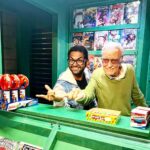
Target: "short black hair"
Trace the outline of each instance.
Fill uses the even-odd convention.
[[[75,51],[83,53],[84,57],[84,59],[88,60],[88,52],[86,48],[83,46],[78,45],[71,47],[68,52],[68,60],[70,56],[70,53]]]

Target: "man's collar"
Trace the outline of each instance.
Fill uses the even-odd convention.
[[[119,76],[116,77],[112,77],[107,75],[109,79],[114,80],[120,80],[124,78],[126,74],[127,69],[127,65],[125,64],[121,64],[121,68]]]

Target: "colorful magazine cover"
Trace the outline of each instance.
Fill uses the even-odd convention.
[[[18,142],[16,142],[12,140],[2,137],[0,137],[0,150],[16,150],[18,145]]]
[[[121,38],[121,30],[110,30],[109,33],[108,37],[109,41],[116,42],[120,42]]]
[[[99,55],[95,55],[94,60],[94,69],[96,69],[102,66],[102,57]]]
[[[109,21],[109,7],[107,6],[103,6],[105,7],[99,7],[97,8],[96,19],[96,26],[104,26],[108,25]]]
[[[92,7],[84,9],[83,18],[83,25],[85,28],[94,27],[96,26],[96,12],[97,8],[95,7]]]
[[[43,148],[37,146],[27,143],[21,142],[17,142],[13,140],[3,137],[0,137],[0,150],[43,150]]]
[[[108,39],[108,31],[97,31],[99,32],[95,32],[94,45],[94,50],[101,50],[103,47],[106,41],[107,43]]]
[[[78,45],[82,45],[83,33],[84,32],[75,32],[77,33],[73,33],[72,42],[74,43],[72,44],[73,46]]]
[[[94,32],[84,32],[83,34],[82,45],[86,47],[88,51],[89,50],[93,50],[94,48]]]
[[[33,145],[32,145],[28,143],[20,142],[19,145],[18,150],[43,150],[43,148]]]
[[[135,50],[136,49],[136,45],[137,33],[137,29],[124,29],[123,31],[122,29],[122,34],[121,43],[125,51],[126,50]]]
[[[124,9],[124,3],[119,3],[121,4],[111,5],[110,6],[109,23],[112,25],[118,24],[122,24],[123,23]]]
[[[129,24],[137,23],[138,21],[138,15],[139,9],[140,1],[134,1],[136,2],[127,3],[125,4],[124,17],[124,23]]]
[[[93,55],[89,55],[89,62],[87,66],[88,70],[89,69],[91,73],[96,69],[99,67],[101,67],[102,63],[101,58],[101,56]]]
[[[123,58],[123,63],[127,63],[133,65],[135,69],[136,65],[136,56],[134,55],[124,55]]]
[[[83,28],[84,27],[83,24],[83,9],[75,9],[73,13],[73,28],[78,29],[79,28]]]

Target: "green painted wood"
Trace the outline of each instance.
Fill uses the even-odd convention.
[[[1,119],[0,128],[0,136],[6,137],[6,138],[17,141],[21,141],[25,142],[39,146],[44,147],[46,141],[51,130],[51,125],[50,127],[49,123],[40,121],[32,118],[30,118],[24,115],[18,115],[14,113],[10,113],[2,111],[0,111],[0,121]]]
[[[58,124],[55,124],[54,127],[53,127],[51,132],[47,140],[46,145],[45,144],[44,150],[53,150],[55,142],[56,142],[56,137],[58,129]]]
[[[86,119],[86,111],[84,110],[79,110],[67,108],[55,108],[51,105],[49,105],[39,104],[39,105],[31,107],[25,108],[20,109],[15,112],[20,113],[21,113],[35,116],[52,120],[56,122],[59,122],[67,124],[71,124],[71,126],[79,126],[82,128],[87,128],[98,131],[99,130],[112,131],[112,132],[124,134],[129,135],[138,136],[136,137],[150,138],[150,127],[144,130],[139,129],[130,127],[130,117],[121,116],[121,117],[117,125],[111,125],[94,122],[88,121]]]
[[[57,36],[58,38],[57,31],[58,33],[57,29],[58,21],[58,16],[56,15],[52,15],[52,33],[53,31],[52,40],[52,59],[53,57],[52,62],[52,77],[53,81],[52,79],[52,85],[54,85],[57,80],[57,73],[58,63],[57,62],[58,58],[57,57],[58,53],[57,48],[58,50],[57,43],[58,41]]]
[[[83,147],[73,144],[68,143],[66,142],[60,141],[58,140],[54,148],[54,150],[58,150],[62,149],[63,150],[64,149],[65,150],[66,148],[72,150],[93,150],[88,148]]]
[[[141,89],[144,94],[145,94],[146,90],[145,92],[146,85],[147,73],[147,69],[145,69],[142,67],[145,66],[145,68],[147,68],[148,62],[148,55],[147,55],[149,50],[147,46],[148,46],[147,44],[149,43],[147,37],[148,39],[147,34],[149,31],[145,29],[149,26],[146,22],[149,20],[146,21],[147,17],[148,9],[149,9],[147,4],[147,0],[143,0],[141,4],[141,8],[140,21],[141,22],[140,27],[138,34],[138,52],[137,59],[136,76],[138,81]]]
[[[150,52],[149,54],[149,59],[148,72],[147,80],[146,93],[146,98],[148,102],[148,103],[150,107]]]
[[[129,149],[142,150],[146,150],[150,148],[150,142],[146,140],[142,139],[128,137],[112,135],[111,133],[107,134],[106,132],[103,133],[91,132],[89,129],[88,132],[85,130],[81,130],[77,128],[70,127],[64,126],[60,126],[62,130],[58,131],[58,135],[57,137],[58,141],[62,141],[66,143],[65,145],[69,144],[67,143],[72,143],[70,144],[81,146],[81,150],[83,146],[84,147],[96,150],[98,149],[105,150],[120,150]],[[56,145],[57,147],[57,143],[56,141]]]
[[[81,8],[85,7],[83,8],[98,6],[106,6],[106,3],[108,5],[112,5],[118,3],[126,3],[131,2],[136,0],[103,0],[99,1],[95,0],[87,0],[86,4],[83,0],[79,0],[77,1],[75,2],[77,3],[73,2],[69,4],[71,5],[72,3],[73,8]]]
[[[149,130],[130,129],[127,127],[129,122],[128,117],[120,117],[123,122],[119,122],[117,126],[110,126],[107,128],[102,128],[102,125],[103,124],[90,122],[85,120],[85,111],[81,111],[77,110],[61,108],[54,109],[52,106],[42,104],[40,105],[21,109],[15,112],[10,112],[0,111],[0,118],[1,122],[0,127],[1,128],[0,132],[0,136],[3,136],[12,140],[25,142],[39,146],[44,147],[44,150],[55,150],[67,148],[75,150],[75,149],[84,150],[91,150],[89,149],[98,150],[98,149],[105,150],[136,150],[145,150],[150,149],[150,140],[148,134]],[[126,134],[128,132],[121,131],[120,133],[117,131],[113,132],[114,130],[109,130],[109,128],[119,128],[122,130],[126,130],[126,126],[132,134]],[[52,115],[55,119],[55,123],[53,123]],[[138,131],[141,136],[136,134]],[[133,130],[134,131],[137,132],[133,134]],[[69,124],[62,123],[64,122]],[[91,125],[95,124],[96,126]],[[108,125],[103,125],[104,126]]]
[[[97,55],[101,55],[102,54],[101,50],[95,50],[97,51],[92,50],[88,50],[88,54]],[[124,55],[137,55],[137,51],[135,50],[130,51],[132,50],[126,50],[125,52],[124,50]]]
[[[119,25],[105,26],[98,27],[88,28],[74,29],[73,28],[72,32],[84,32],[99,31],[104,31],[113,30],[117,30],[127,28],[131,29],[129,28],[139,28],[139,24],[127,24],[129,25],[123,24],[125,25]]]
[[[0,74],[4,73],[3,72],[3,68],[2,57],[2,41],[1,36],[2,38],[1,32],[2,34],[1,23],[1,15],[0,18]]]
[[[149,10],[150,6],[150,2],[149,0],[145,0],[145,5],[143,7],[143,13],[145,13],[145,29],[144,31],[141,29],[142,31],[140,32],[144,32],[144,35],[145,36],[141,37],[143,39],[140,39],[140,46],[142,43],[141,41],[143,40],[143,49],[142,53],[138,54],[142,56],[141,61],[141,65],[140,78],[140,82],[141,88],[145,95],[148,95],[146,94],[150,93],[150,91],[146,91],[146,87],[147,87],[149,83],[148,80],[150,74],[148,72],[149,65],[148,63],[150,60],[149,56],[150,52],[150,15]],[[141,25],[143,25],[143,20],[144,18],[141,18],[141,23],[142,21]],[[147,99],[148,103],[150,100],[150,99]],[[148,98],[147,96],[145,97]]]

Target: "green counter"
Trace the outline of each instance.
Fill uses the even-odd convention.
[[[3,137],[7,138],[10,140],[17,142],[23,142],[40,147],[44,147],[47,145],[46,142],[52,130],[52,128],[49,123],[24,115],[18,114],[11,112],[0,111],[0,136]],[[15,150],[14,148],[13,150]]]
[[[150,126],[146,129],[139,129],[130,127],[130,117],[121,116],[121,117],[117,125],[110,125],[88,121],[87,122],[85,115],[86,111],[82,110],[78,110],[69,108],[61,108],[63,107],[57,108],[53,107],[52,105],[38,104],[38,105],[30,107],[18,109],[15,113],[17,115],[24,115],[27,117],[31,117],[40,121],[43,122],[51,123],[52,128],[53,132],[50,133],[49,137],[49,141],[47,144],[47,149],[56,149],[61,150],[65,149],[70,150],[86,149],[105,150],[125,150],[129,149],[142,150],[146,150],[150,149]]]

